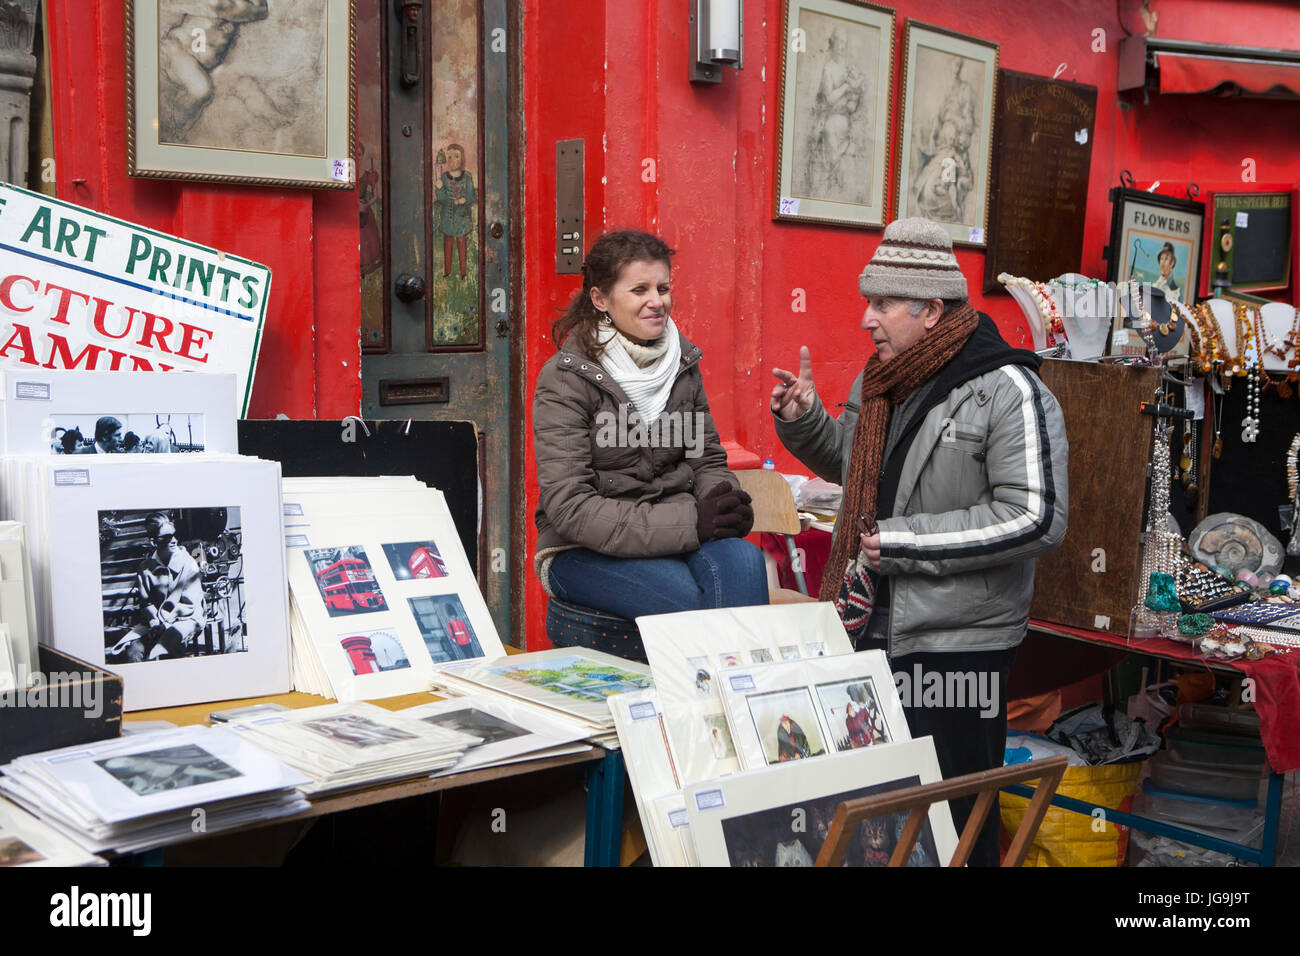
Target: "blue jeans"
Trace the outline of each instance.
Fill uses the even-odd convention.
[[[699,550],[679,555],[655,558],[615,558],[581,548],[569,549],[554,556],[549,572],[551,591],[562,600],[585,606],[631,620],[638,616],[713,608],[768,604],[768,591],[763,551],[741,539],[732,538],[706,542]]]

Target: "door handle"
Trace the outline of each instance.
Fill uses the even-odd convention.
[[[424,0],[400,0],[395,9],[402,33],[400,40],[400,80],[403,87],[408,89],[420,84],[422,76],[421,49],[421,20],[424,9]]]
[[[426,293],[426,282],[422,277],[406,273],[401,273],[394,282],[394,293],[399,300],[408,304],[423,298]]]

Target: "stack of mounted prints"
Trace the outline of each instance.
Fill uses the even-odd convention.
[[[812,866],[822,848],[837,807],[844,801],[941,780],[932,738],[924,737],[841,754],[833,759],[759,769],[688,786],[685,800],[696,852],[702,866]],[[887,866],[908,815],[902,812],[864,821],[855,829],[844,866]],[[946,802],[933,804],[906,866],[946,866],[956,849],[957,837]],[[804,826],[791,826],[797,818]]]
[[[468,749],[485,741],[483,737],[453,730],[362,702],[352,702],[256,715],[230,721],[226,727],[241,740],[268,752],[311,779],[302,785],[302,791],[315,796],[440,772],[454,765]]]
[[[430,690],[435,670],[451,663],[499,657],[505,653],[441,493],[413,478],[307,478],[286,480],[283,507],[292,615],[294,686],[298,690],[344,701],[375,699]]]
[[[102,866],[107,864],[101,858],[88,853],[53,828],[4,798],[0,798],[0,869],[8,867],[41,867]]]
[[[725,865],[812,865],[836,808],[844,799],[940,779],[932,739],[912,740],[885,655],[880,651],[855,652],[832,605],[825,603],[736,608],[643,617],[637,620],[655,681],[654,690],[621,695],[609,701],[653,863],[658,866]],[[903,824],[901,816],[864,823],[847,858],[848,865],[885,865]],[[956,841],[946,803],[935,807],[910,865],[941,865],[950,860]],[[806,832],[792,833],[790,822],[797,809],[808,822]]]
[[[0,516],[25,523],[30,544],[37,628],[44,644],[119,674],[124,678],[124,710],[136,710],[282,693],[289,689],[288,621],[280,508],[280,464],[236,455],[95,455],[67,456],[6,456]]]
[[[86,852],[136,852],[187,838],[198,832],[209,833],[306,810],[309,806],[297,788],[308,782],[306,778],[227,730],[197,726],[142,734],[20,757],[1,768],[0,791]],[[203,829],[196,830],[194,808],[203,808]]]
[[[20,522],[0,521],[0,692],[27,685],[39,662],[33,585],[25,528]]]
[[[124,678],[124,709],[134,710],[285,692],[289,687],[288,622],[280,512],[280,465],[236,454],[237,381],[235,375],[195,372],[154,375],[24,368],[3,370],[0,415],[5,448],[0,517],[24,525],[31,573],[22,565],[21,539],[0,541],[0,609],[12,637],[23,630],[16,606],[29,603],[25,637],[118,673]]]
[[[652,686],[649,667],[587,648],[555,648],[549,650],[442,667],[435,675],[435,686],[440,693],[462,696],[486,692],[507,697],[580,727],[586,740],[608,747],[618,747],[618,739],[608,701],[617,695],[637,692]]]
[[[472,746],[454,766],[440,773],[444,775],[579,752],[591,749],[581,741],[584,731],[573,723],[552,717],[538,709],[494,694],[480,694],[420,705],[400,711],[403,716],[417,719],[433,725],[482,739],[481,743]]]

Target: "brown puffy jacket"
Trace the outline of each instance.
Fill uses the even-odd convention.
[[[726,466],[726,456],[712,420],[698,365],[702,351],[681,336],[682,363],[656,431],[647,433],[633,404],[600,363],[583,355],[572,335],[539,372],[533,404],[534,450],[540,495],[536,516],[539,555],[575,546],[618,557],[655,557],[698,550],[696,501],[720,480],[739,484]]]

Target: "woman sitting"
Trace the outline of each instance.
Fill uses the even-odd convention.
[[[701,351],[679,334],[671,319],[670,260],[673,250],[652,234],[626,231],[604,235],[592,246],[583,266],[583,287],[551,329],[558,351],[540,371],[534,398],[534,449],[539,487],[537,572],[548,595],[626,618],[687,610],[768,603],[762,551],[742,539],[753,525],[750,501],[727,468],[725,455],[710,415],[699,368]]]

